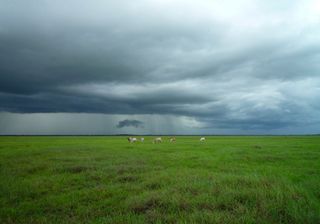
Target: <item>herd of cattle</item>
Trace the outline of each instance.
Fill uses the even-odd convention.
[[[152,143],[154,144],[158,143],[162,143],[163,141],[161,137],[157,137],[153,139]],[[129,143],[133,143],[138,141],[139,140],[135,137],[128,137],[127,139]],[[176,138],[174,137],[170,137],[169,140],[169,142],[176,142]],[[201,137],[200,140],[200,142],[204,142],[206,140],[205,137]],[[145,139],[142,136],[140,139],[141,142],[144,142]]]

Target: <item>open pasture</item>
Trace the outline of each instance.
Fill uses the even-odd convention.
[[[199,142],[199,137],[178,136],[175,143],[170,143],[167,137],[163,137],[164,143],[152,144],[152,137],[146,136],[144,142],[129,143],[125,137],[81,137],[0,137],[0,223],[291,223],[320,223],[320,136],[236,136],[206,137],[206,142]]]

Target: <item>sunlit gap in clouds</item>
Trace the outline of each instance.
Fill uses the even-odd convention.
[[[0,134],[5,135],[19,134],[24,135],[32,134],[33,135],[46,135],[50,134],[59,135],[70,135],[74,134],[87,135],[124,134],[146,135],[151,133],[160,135],[165,134],[196,134],[200,133],[201,124],[194,119],[184,116],[162,115],[115,115],[99,114],[77,113],[27,113],[23,114],[2,112],[0,118],[0,126],[1,124]],[[195,128],[200,130],[194,131]]]

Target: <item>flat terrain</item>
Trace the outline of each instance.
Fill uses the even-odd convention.
[[[165,142],[161,144],[151,144],[151,137],[147,137],[144,143],[129,144],[125,137],[0,137],[0,223],[212,223],[320,223],[320,136],[266,137],[247,136],[231,137],[207,137],[206,143],[199,143],[199,137],[177,137],[176,143]]]

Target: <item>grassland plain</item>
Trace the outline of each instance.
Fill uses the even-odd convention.
[[[320,136],[281,136],[275,137],[267,136],[207,137],[206,143],[200,143],[198,137],[177,137],[177,143],[151,144],[151,137],[147,137],[144,143],[129,144],[125,137],[81,137],[0,137],[0,223],[213,223],[320,223]]]

